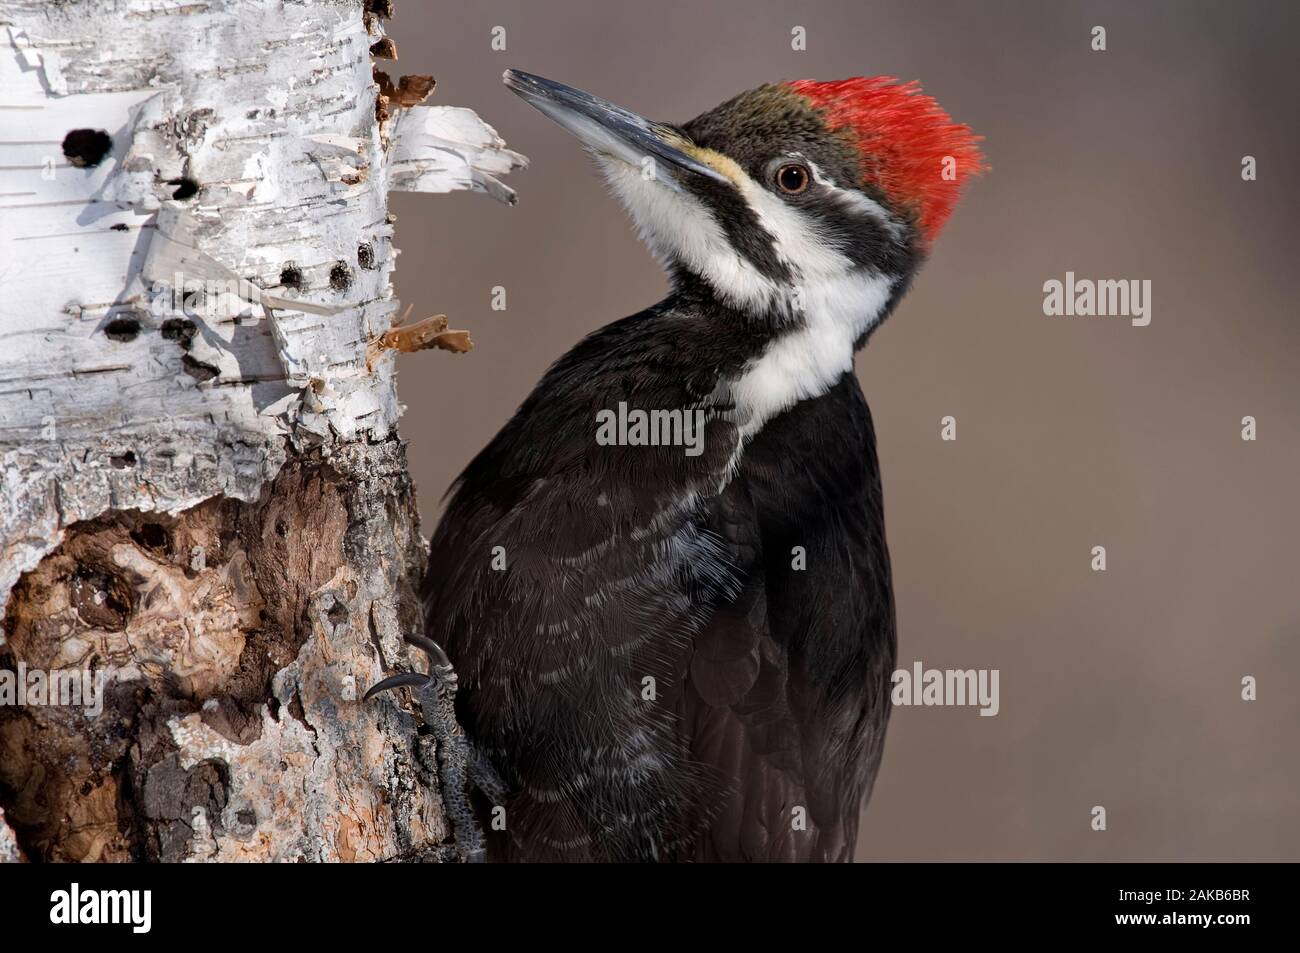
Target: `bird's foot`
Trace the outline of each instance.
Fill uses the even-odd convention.
[[[487,859],[484,836],[469,801],[470,784],[483,791],[495,805],[503,802],[504,788],[490,764],[476,752],[455,718],[455,700],[457,677],[449,658],[439,645],[425,636],[413,635],[406,640],[424,651],[429,661],[428,675],[415,672],[403,673],[384,679],[370,688],[364,696],[366,700],[383,691],[404,687],[412,687],[424,721],[431,731],[436,745],[437,770],[444,808],[450,822],[457,855],[465,862],[479,862]]]

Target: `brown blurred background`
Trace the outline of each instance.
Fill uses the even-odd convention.
[[[398,295],[420,313],[447,312],[478,344],[465,358],[437,352],[402,359],[403,422],[428,534],[450,481],[506,420],[549,364],[587,332],[662,298],[667,284],[571,138],[502,88],[500,74],[510,65],[583,87],[657,119],[683,120],[765,80],[887,74],[920,81],[954,116],[982,134],[993,171],[970,188],[911,293],[858,359],[857,370],[877,421],[898,607],[900,666],[1000,669],[1001,712],[990,719],[973,708],[897,708],[879,780],[861,832],[862,860],[1300,860],[1300,619],[1297,476],[1300,471],[1300,329],[1295,294],[1300,96],[1293,53],[1300,19],[1295,3],[1158,3],[678,2],[398,2],[392,27],[404,71],[436,74],[438,103],[472,106],[533,164],[511,180],[521,200],[511,209],[480,195],[397,195]],[[1151,279],[1152,324],[1140,329],[1123,317],[1044,317],[1042,284],[1071,270],[1080,277]],[[1241,181],[1242,156],[1258,158],[1258,182]],[[956,416],[958,440],[940,441],[940,418]],[[1258,701],[1240,700],[1242,676],[1258,678]],[[1092,806],[1107,807],[1108,831],[1090,830]],[[1258,441],[1240,439],[1242,416],[1257,417]],[[1108,571],[1089,569],[1094,545],[1107,547]],[[807,28],[807,52],[790,50],[792,26]],[[490,310],[491,288],[506,287],[508,311]],[[1092,26],[1107,28],[1107,51],[1090,50]],[[505,26],[507,52],[491,51],[491,29]]]

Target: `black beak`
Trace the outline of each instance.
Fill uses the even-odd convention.
[[[594,152],[620,159],[633,166],[646,169],[645,158],[649,157],[691,174],[727,183],[728,179],[719,172],[682,151],[682,147],[688,145],[681,135],[668,125],[651,121],[609,102],[577,89],[528,73],[512,69],[505,72],[503,79],[506,86],[535,108],[561,125]]]

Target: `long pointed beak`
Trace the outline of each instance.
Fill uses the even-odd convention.
[[[535,108],[558,123],[594,152],[615,157],[642,169],[647,156],[689,173],[725,183],[730,181],[719,172],[682,151],[681,147],[687,144],[680,134],[665,124],[653,122],[614,104],[585,92],[526,72],[510,69],[505,72],[503,79],[506,86]]]

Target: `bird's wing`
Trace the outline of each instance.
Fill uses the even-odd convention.
[[[712,510],[709,526],[727,546],[729,557],[744,575],[740,596],[720,606],[694,638],[689,668],[678,702],[694,759],[721,774],[722,784],[709,794],[717,802],[707,832],[687,855],[700,860],[851,860],[860,808],[878,768],[888,714],[888,688],[895,652],[894,617],[880,503],[880,485],[869,411],[851,374],[824,397],[802,403],[770,423],[747,449],[742,469]]]
[[[665,700],[682,680],[701,609],[695,595],[727,572],[716,543],[693,519],[647,510],[636,526],[620,524],[593,534],[588,518],[601,504],[580,505],[573,499],[580,486],[558,483],[534,491],[527,524],[495,519],[492,530],[459,538],[435,537],[430,575],[441,579],[427,621],[429,636],[442,641],[456,665],[460,682],[458,713],[471,738],[497,767],[513,793],[506,812],[511,848],[526,859],[638,860],[656,858],[668,844],[688,840],[704,824],[705,769],[691,762],[678,730],[676,710]],[[503,569],[491,569],[492,550],[499,545]],[[476,520],[458,519],[463,530]]]
[[[704,524],[702,510],[735,446],[734,426],[714,419],[698,457],[684,454],[681,446],[594,449],[591,410],[641,400],[651,407],[680,406],[681,402],[633,393],[588,393],[584,388],[622,385],[617,376],[569,372],[563,363],[552,372],[560,384],[545,388],[548,399],[527,404],[465,475],[434,535],[425,583],[426,633],[445,647],[459,674],[458,713],[468,734],[498,769],[513,794],[506,806],[506,833],[492,854],[533,859],[616,860],[655,859],[694,837],[706,822],[709,767],[691,761],[670,699],[689,662],[692,639],[721,593],[735,593],[736,577],[716,536]],[[599,356],[604,372],[622,359],[608,332]],[[627,360],[654,360],[642,348]]]

